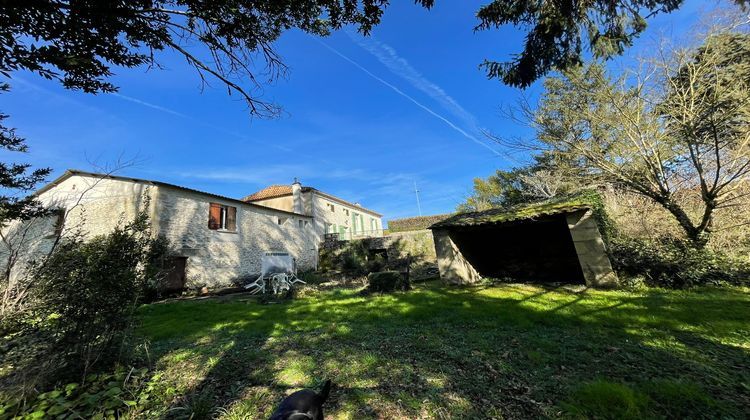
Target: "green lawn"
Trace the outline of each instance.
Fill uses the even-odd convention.
[[[330,418],[523,418],[541,417],[660,418],[742,418],[750,416],[750,293],[749,289],[704,289],[686,292],[655,290],[636,292],[587,291],[582,293],[520,285],[460,289],[428,284],[403,294],[363,297],[350,290],[331,291],[284,303],[264,304],[242,297],[148,305],[140,309],[141,335],[150,340],[149,356],[158,373],[159,409],[178,416],[219,416],[227,418],[261,418],[268,416],[283,396],[300,387],[317,385],[329,378],[336,384],[326,408]]]

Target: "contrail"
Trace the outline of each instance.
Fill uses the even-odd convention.
[[[371,77],[394,91],[431,115],[437,118],[468,139],[476,143],[489,150],[494,154],[503,157],[500,153],[488,145],[478,139],[473,135],[467,132],[449,120],[418,101],[398,88],[373,73],[361,65],[319,39],[313,38],[319,43],[327,49],[353,65]]]
[[[200,120],[190,116],[171,109],[136,98],[116,93],[112,93],[112,95],[118,98],[153,109],[179,117],[186,119],[192,122],[224,133],[228,135],[236,137],[240,139],[275,148],[285,152],[292,152],[290,148],[274,144],[270,142],[257,140],[252,139],[245,135],[231,131],[219,126]]]
[[[453,98],[439,86],[426,78],[405,59],[397,54],[395,49],[389,45],[378,40],[373,36],[366,38],[358,36],[350,31],[345,31],[352,41],[367,51],[376,58],[394,74],[406,80],[415,88],[423,92],[440,104],[445,109],[449,111],[455,116],[459,118],[468,126],[478,131],[476,118],[464,108]]]
[[[132,97],[124,95],[117,93],[111,93],[111,95],[119,98],[125,100],[147,107],[163,112],[171,114],[186,119],[190,119],[190,117],[184,114],[174,110],[158,105],[154,104]]]

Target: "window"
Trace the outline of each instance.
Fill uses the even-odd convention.
[[[298,220],[298,222],[299,228],[303,228],[304,227],[304,223],[306,223],[302,220]]]
[[[370,218],[370,221],[371,229],[373,232],[377,231],[377,223],[375,219],[374,218]]]
[[[282,225],[286,222],[288,218],[284,217],[278,217],[277,220],[278,225]]]
[[[215,203],[210,203],[208,227],[212,230],[230,231],[232,232],[236,231],[236,207],[228,206]]]
[[[53,211],[54,223],[54,229],[50,236],[52,237],[56,237],[61,235],[63,231],[64,227],[65,220],[66,210],[62,208],[58,208]]]
[[[344,209],[346,217],[347,216],[349,216],[349,214],[350,214],[348,209]]]
[[[326,205],[331,212],[334,212],[335,211],[335,207],[334,204],[330,203],[326,203]]]

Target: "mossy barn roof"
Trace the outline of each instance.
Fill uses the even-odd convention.
[[[597,206],[598,194],[586,192],[573,195],[563,196],[544,201],[519,205],[508,208],[500,208],[477,212],[460,213],[432,225],[429,229],[441,229],[459,227],[465,227],[500,224],[519,221],[532,220],[554,215],[571,213],[576,211],[592,209]]]

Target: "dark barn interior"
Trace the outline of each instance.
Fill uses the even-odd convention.
[[[470,264],[484,277],[499,278],[509,277],[517,281],[528,282],[560,282],[585,285],[585,281],[564,214],[536,219],[496,224],[456,227],[450,228],[450,237]]]

